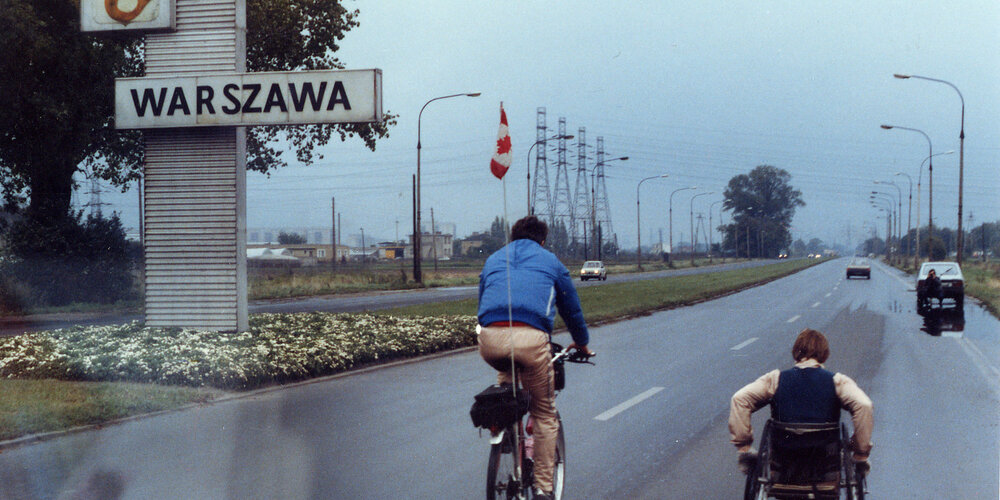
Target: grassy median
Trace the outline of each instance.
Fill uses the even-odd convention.
[[[579,288],[578,291],[587,322],[598,323],[639,315],[689,304],[727,294],[789,275],[826,260],[799,259],[753,268],[626,282]],[[475,315],[477,310],[477,299],[462,300],[423,305],[417,305],[379,311],[378,315],[411,316],[431,316],[443,314],[458,315]],[[557,318],[557,328],[563,326]]]
[[[380,311],[377,315],[305,313],[253,315],[251,331],[225,339],[224,335],[190,331],[145,329],[138,325],[91,327],[30,334],[0,341],[0,424],[0,440],[31,434],[42,433],[209,401],[231,390],[243,390],[334,373],[356,367],[474,344],[476,338],[468,333],[475,323],[476,300],[466,300]],[[823,261],[803,259],[754,268],[579,288],[585,314],[590,323],[607,322],[713,298],[785,276]],[[178,385],[139,383],[135,380],[156,381]]]

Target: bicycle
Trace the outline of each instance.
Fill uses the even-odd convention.
[[[533,461],[528,457],[531,440],[531,418],[526,418],[528,403],[527,390],[518,390],[516,400],[511,385],[492,386],[477,397],[477,405],[484,394],[490,394],[486,398],[494,399],[492,406],[481,411],[477,422],[476,405],[472,408],[474,425],[490,430],[490,442],[491,446],[487,469],[486,500],[526,500],[532,497],[531,491],[534,481]],[[555,376],[555,386],[556,396],[564,388],[565,382],[564,362],[593,364],[585,353],[575,350],[571,351],[551,342],[553,354],[551,362]],[[559,428],[556,441],[556,450],[553,474],[553,497],[561,500],[565,479],[565,438],[561,417],[557,414]]]

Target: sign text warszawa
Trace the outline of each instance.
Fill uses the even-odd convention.
[[[133,129],[207,126],[239,126],[377,122],[382,120],[381,89],[381,71],[377,69],[364,70],[250,73],[221,76],[117,79],[115,91],[116,107],[116,128]]]

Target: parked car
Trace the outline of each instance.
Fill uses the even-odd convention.
[[[960,309],[964,306],[964,278],[959,265],[955,262],[927,262],[922,264],[918,273],[916,289],[917,295],[917,306],[918,312],[923,312],[931,308],[933,299],[939,299],[939,307],[944,307],[944,299],[951,299],[953,307]],[[940,281],[939,293],[935,291],[933,286],[927,278],[930,270],[934,270],[937,277]]]
[[[580,277],[581,281],[586,281],[591,279],[606,280],[607,278],[607,273],[604,264],[600,261],[586,261],[583,266],[580,272]]]
[[[846,269],[846,278],[849,279],[853,276],[862,276],[870,280],[871,276],[871,265],[860,259],[855,259],[849,263]]]

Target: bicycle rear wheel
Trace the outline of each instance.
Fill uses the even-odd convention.
[[[524,486],[517,474],[514,451],[515,450],[512,433],[508,429],[502,442],[491,446],[487,472],[486,496],[487,500],[512,500],[518,498],[527,498],[528,488]]]
[[[565,448],[565,440],[562,422],[559,418],[559,428],[557,436],[555,459],[553,473],[553,496],[555,500],[561,500],[563,496],[563,490],[565,482],[565,467],[566,463],[565,459],[566,455]]]

